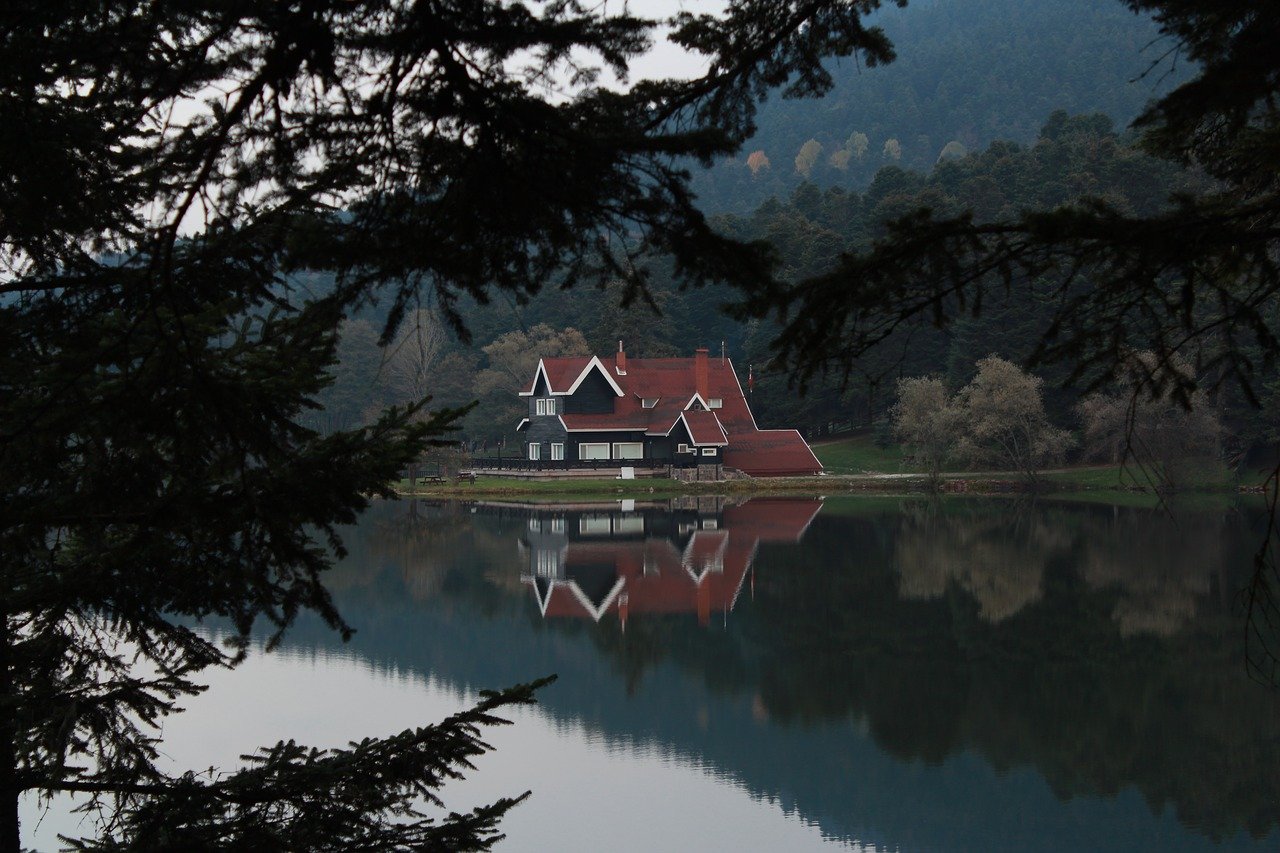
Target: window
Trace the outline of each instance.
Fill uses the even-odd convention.
[[[557,413],[556,408],[556,402],[554,398],[537,398],[535,411],[537,415],[554,415]]]
[[[528,460],[535,461],[540,459],[540,444],[536,443],[530,443],[528,446]]]
[[[717,452],[715,448],[711,447],[705,447],[701,449],[701,456],[715,456]]]
[[[702,519],[700,523],[702,530],[718,530],[718,519]]]
[[[550,458],[554,461],[560,461],[564,459],[564,447],[563,443],[551,443],[550,448]]]
[[[722,398],[712,398],[707,401],[708,408],[713,410],[722,408],[723,403]]]
[[[624,534],[636,534],[644,532],[644,518],[640,515],[634,515],[628,514],[614,519],[613,529],[615,533]]]
[[[579,533],[586,535],[608,535],[611,531],[611,525],[609,516],[605,515],[599,516],[585,516],[579,519]]]
[[[555,578],[559,573],[559,554],[558,550],[537,550],[535,553],[535,571],[537,576],[542,577]]]
[[[578,458],[581,460],[605,460],[609,459],[609,443],[582,443],[578,445]]]
[[[529,519],[528,524],[528,530],[531,532],[540,532],[540,523],[538,518],[534,517]]]
[[[551,533],[565,533],[565,519],[562,517],[558,517],[551,520]]]
[[[689,453],[693,451],[688,444],[684,443],[679,443],[677,446],[677,453]]]
[[[641,402],[644,409],[652,409],[656,406],[660,398],[642,398]]]
[[[613,458],[618,459],[639,459],[643,458],[643,442],[619,442],[613,444]]]
[[[540,416],[546,414],[545,405],[545,399],[539,397],[535,402],[535,414]]]

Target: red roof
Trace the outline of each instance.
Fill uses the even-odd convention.
[[[726,433],[716,415],[712,411],[691,410],[681,413],[694,445],[722,445],[727,444]]]
[[[758,431],[730,435],[730,443],[724,454],[724,464],[738,469],[753,476],[787,476],[817,474],[823,467],[796,429]]]
[[[796,430],[758,430],[731,360],[706,356],[706,385],[702,399],[710,410],[689,409],[699,391],[696,370],[697,358],[628,359],[624,374],[617,370],[616,360],[584,357],[542,358],[538,371],[545,373],[552,394],[565,395],[588,370],[603,371],[623,393],[616,398],[614,414],[566,414],[561,417],[568,431],[642,430],[648,435],[667,435],[683,413],[695,445],[725,446],[725,464],[754,476],[817,474],[823,468]],[[537,373],[522,394],[531,395],[539,380]]]

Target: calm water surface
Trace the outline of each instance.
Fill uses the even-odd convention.
[[[540,702],[489,737],[496,749],[467,781],[445,789],[446,804],[456,810],[531,788],[534,795],[506,818],[504,850],[1276,850],[1280,843],[1280,694],[1251,683],[1244,675],[1236,599],[1262,528],[1261,513],[1245,508],[1177,512],[991,500],[876,499],[642,502],[565,506],[393,503],[377,506],[350,535],[351,555],[331,580],[341,611],[360,633],[346,646],[317,625],[301,624],[279,653],[255,656],[166,725],[166,749],[182,766],[228,765],[249,746],[288,736],[323,746],[430,722],[470,702],[478,690],[559,674]],[[33,839],[68,829],[52,816]]]

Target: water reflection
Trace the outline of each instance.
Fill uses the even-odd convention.
[[[726,616],[734,608],[761,542],[798,542],[823,506],[818,499],[757,499],[734,505],[717,496],[648,503],[620,502],[616,509],[600,505],[564,505],[553,507],[503,507],[527,514],[526,530],[519,540],[520,552],[528,561],[520,580],[533,590],[543,618],[583,618],[598,622],[607,614],[616,615],[624,631],[629,617],[668,613],[696,613],[699,625],[708,625],[713,612]],[[481,509],[490,510],[503,505],[480,504]]]
[[[1243,580],[1260,517],[1245,509],[1165,515],[1157,511],[986,501],[833,500],[541,507],[447,504],[383,505],[351,537],[352,556],[340,571],[339,606],[360,630],[352,646],[370,661],[432,676],[456,688],[493,687],[556,671],[562,679],[543,696],[545,712],[592,747],[621,762],[643,755],[704,767],[709,775],[820,827],[824,837],[900,849],[1273,849],[1280,806],[1280,714],[1276,696],[1244,677],[1233,593]],[[627,796],[626,770],[620,778],[593,778],[603,804]],[[714,846],[713,826],[689,826],[689,836]],[[328,635],[303,632],[293,642],[330,643]],[[539,793],[537,775],[513,783]],[[639,814],[633,833],[659,816]]]

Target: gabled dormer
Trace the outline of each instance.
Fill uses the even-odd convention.
[[[564,399],[564,414],[613,414],[616,410],[616,401],[624,396],[622,389],[598,358],[593,358],[566,392]]]

